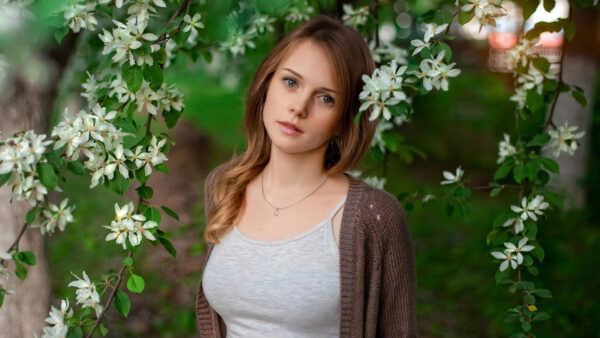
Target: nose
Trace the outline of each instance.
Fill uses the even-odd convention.
[[[297,115],[302,118],[306,117],[308,115],[308,111],[310,102],[310,95],[298,95],[292,103],[289,108],[289,110],[292,114]]]

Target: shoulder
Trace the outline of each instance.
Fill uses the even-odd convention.
[[[400,233],[408,233],[408,227],[404,211],[398,199],[392,194],[382,189],[370,185],[359,178],[357,183],[361,186],[361,193],[356,198],[360,199],[356,202],[357,214],[360,221],[357,225],[360,226],[362,231],[366,231],[377,237],[383,242],[392,237],[396,237]]]

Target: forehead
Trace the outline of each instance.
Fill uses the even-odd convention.
[[[292,48],[283,59],[278,66],[278,71],[282,71],[283,68],[291,69],[302,76],[303,80],[316,87],[324,87],[337,89],[337,81],[334,68],[322,47],[309,39],[305,39]]]

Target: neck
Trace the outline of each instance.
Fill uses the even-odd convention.
[[[271,150],[271,155],[268,163],[263,171],[264,187],[264,191],[275,201],[281,201],[283,202],[297,199],[298,194],[308,193],[322,183],[326,176],[323,170],[323,164],[326,147],[326,146],[313,150],[315,151],[294,154],[286,153],[273,146]]]

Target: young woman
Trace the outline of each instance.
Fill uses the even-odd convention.
[[[360,104],[358,96],[362,88],[362,74],[372,74],[374,65],[369,49],[359,33],[331,18],[320,16],[303,24],[283,38],[267,56],[258,69],[248,90],[244,126],[248,142],[247,150],[209,173],[204,188],[205,199],[207,255],[197,297],[197,327],[202,337],[416,337],[416,278],[413,245],[401,206],[394,196],[345,173],[356,165],[369,147],[376,123],[368,121],[369,112],[360,116],[358,123],[353,123]]]

